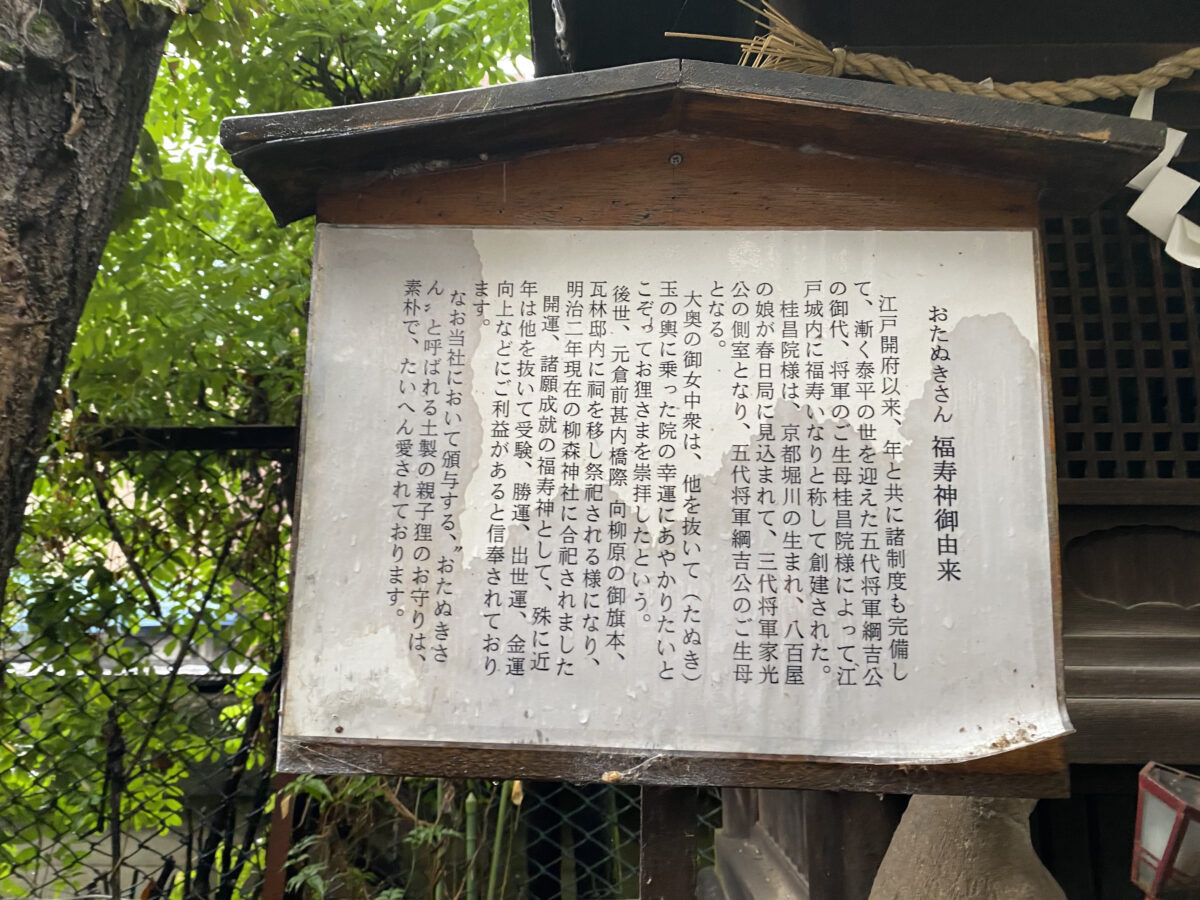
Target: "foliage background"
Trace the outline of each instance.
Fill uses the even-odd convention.
[[[105,452],[99,438],[114,427],[295,425],[298,419],[311,239],[309,222],[278,229],[257,194],[229,164],[216,144],[220,119],[232,115],[378,100],[507,80],[512,58],[527,52],[528,26],[524,0],[204,0],[179,17],[156,86],[117,223],[79,330],[0,622],[0,895],[24,897],[88,890],[99,895],[234,897],[255,892],[270,809],[274,707],[287,584],[294,462],[289,451]],[[361,779],[354,783],[299,783],[295,809],[317,824],[298,851],[314,860],[298,887],[314,895],[383,896],[383,882],[357,854],[333,847],[355,824],[330,818],[351,794],[373,827],[416,833],[436,864],[456,835],[439,789]],[[496,787],[475,784],[487,811]]]

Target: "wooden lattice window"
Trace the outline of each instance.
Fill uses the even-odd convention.
[[[1162,251],[1162,244],[1126,218],[1128,199],[1089,217],[1052,216],[1044,220],[1046,275],[1055,412],[1058,472],[1060,479],[1148,479],[1163,480],[1200,479],[1200,445],[1195,368],[1200,358],[1200,271],[1179,265]]]

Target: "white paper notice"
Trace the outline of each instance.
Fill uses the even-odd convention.
[[[1059,699],[1053,614],[1047,415],[1039,352],[1035,238],[1033,231],[602,231],[321,227],[318,236],[311,321],[299,539],[283,735],[479,745],[537,745],[679,752],[800,755],[846,761],[953,761],[988,755],[1069,732]]]

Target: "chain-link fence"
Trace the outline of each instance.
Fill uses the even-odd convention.
[[[48,456],[32,498],[17,567],[11,578],[2,623],[4,703],[0,726],[0,892],[6,896],[235,897],[251,893],[261,871],[266,810],[271,785],[275,690],[279,673],[286,586],[291,454],[238,451],[109,453],[75,452],[61,444]]]
[[[134,452],[111,452],[130,441],[53,446],[31,499],[24,540],[0,618],[0,897],[85,897],[201,900],[257,897],[401,898],[616,898],[637,896],[640,795],[635,787],[368,777],[298,777],[285,786],[274,772],[276,701],[283,637],[294,454],[287,449],[214,449],[237,439],[226,434],[203,450],[151,449],[140,439]],[[711,863],[712,829],[719,824],[719,794],[703,791],[697,864]],[[265,877],[268,857],[286,862],[286,874]]]

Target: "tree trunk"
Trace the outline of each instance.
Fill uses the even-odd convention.
[[[0,0],[0,609],[21,526],[25,504],[37,468],[66,359],[125,186],[172,16],[166,8],[136,3],[141,20],[131,27],[119,4],[74,0]]]

